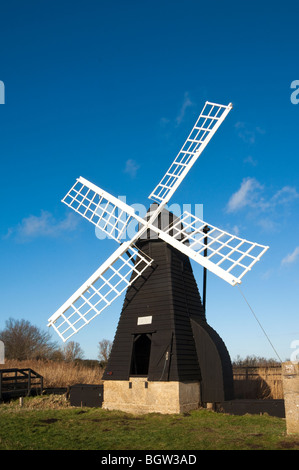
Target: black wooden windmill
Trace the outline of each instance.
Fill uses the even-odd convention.
[[[215,330],[208,325],[205,314],[205,278],[207,269],[233,286],[240,283],[242,278],[261,257],[268,247],[239,238],[207,223],[187,212],[177,217],[167,211],[166,206],[173,194],[232,108],[231,103],[227,106],[207,102],[185,143],[165,175],[149,197],[154,201],[144,219],[137,215],[133,208],[81,177],[76,182],[62,201],[118,242],[120,246],[74,294],[49,319],[48,326],[52,326],[64,342],[96,317],[125,291],[125,298],[110,357],[104,376],[104,408],[136,412],[180,412],[199,407],[200,403],[220,402],[233,398],[231,362],[225,345]],[[204,297],[202,302],[192,270],[190,258],[204,267]],[[121,243],[129,223],[137,223],[136,234],[129,240]]]

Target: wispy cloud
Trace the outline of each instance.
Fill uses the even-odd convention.
[[[235,124],[235,128],[239,137],[246,143],[251,144],[255,144],[257,135],[261,134],[265,134],[265,130],[258,126],[253,126],[247,123],[246,123],[239,121]]]
[[[165,117],[165,116],[160,119],[160,126],[164,128],[169,126],[178,127],[183,121],[186,115],[188,108],[195,106],[195,104],[190,97],[190,95],[188,91],[186,91],[183,96],[183,100],[175,117],[170,119],[171,118]]]
[[[194,104],[191,100],[188,92],[185,92],[183,102],[179,111],[178,115],[177,115],[175,120],[177,126],[180,125],[183,120],[187,109],[190,107],[194,106]]]
[[[163,117],[160,119],[160,123],[161,127],[163,127],[169,124],[170,123],[170,119],[166,118],[167,117]]]
[[[124,173],[128,174],[131,178],[135,178],[137,174],[137,172],[140,167],[136,162],[136,161],[132,159],[128,159],[126,162],[125,166]]]
[[[272,269],[268,269],[268,270],[261,274],[261,278],[264,280],[266,280],[270,279],[274,272],[274,270]]]
[[[296,190],[296,188],[289,186],[284,186],[283,188],[276,192],[270,201],[270,205],[285,204],[291,202],[299,197],[299,195]]]
[[[246,218],[250,218],[251,222],[258,226],[265,232],[270,232],[279,231],[290,215],[291,204],[295,202],[299,197],[299,195],[295,187],[289,186],[285,186],[275,192],[271,196],[270,190],[254,178],[243,178],[239,188],[229,199],[225,209],[227,213],[240,213],[243,215],[246,209]]]
[[[65,218],[57,221],[54,216],[50,212],[42,210],[40,216],[31,215],[25,218],[15,227],[9,228],[5,238],[14,238],[18,241],[25,242],[40,237],[57,237],[66,232],[71,232],[75,230],[79,223],[79,218],[72,213],[67,214]]]
[[[256,210],[269,212],[281,206],[287,205],[299,197],[299,195],[295,187],[285,186],[278,190],[271,196],[266,196],[265,194],[266,188],[255,179],[248,177],[249,178],[244,178],[239,188],[230,198],[227,205],[227,212],[236,212],[246,207],[252,208]]]
[[[276,220],[274,220],[270,217],[265,217],[263,214],[263,216],[259,218],[257,216],[255,220],[256,223],[263,231],[268,232],[272,232],[277,230],[279,225],[279,222]]]
[[[295,248],[293,252],[289,254],[284,258],[282,259],[281,264],[283,266],[289,265],[295,263],[299,257],[299,246]]]
[[[257,200],[259,192],[263,187],[260,184],[255,178],[245,178],[242,182],[240,188],[234,193],[233,193],[228,202],[227,207],[227,212],[235,212],[246,206],[252,206]]]
[[[244,163],[248,163],[248,164],[253,166],[253,167],[257,166],[258,163],[257,160],[256,160],[250,155],[248,156],[244,159]]]

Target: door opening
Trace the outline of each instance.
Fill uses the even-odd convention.
[[[151,334],[147,334],[143,334],[135,335],[134,339],[132,356],[131,367],[130,375],[134,376],[147,376],[148,374],[150,356],[151,346]]]

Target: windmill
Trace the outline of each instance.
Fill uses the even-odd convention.
[[[104,407],[133,411],[179,412],[198,407],[199,403],[217,402],[232,398],[232,370],[228,352],[221,338],[208,324],[205,317],[205,310],[192,271],[190,259],[203,266],[205,283],[206,269],[233,286],[240,284],[243,277],[263,255],[268,247],[238,237],[209,224],[186,211],[178,218],[166,210],[167,204],[232,108],[232,104],[224,105],[206,102],[186,141],[166,173],[148,198],[153,201],[144,219],[140,217],[133,208],[80,176],[62,201],[121,245],[114,252],[93,274],[48,320],[48,326],[52,326],[64,342],[90,322],[126,291],[125,298],[110,357],[104,376]],[[138,225],[131,239],[123,242],[123,236],[131,223]]]

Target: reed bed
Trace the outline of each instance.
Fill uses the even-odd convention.
[[[88,366],[84,362],[79,363],[62,361],[58,362],[53,361],[33,360],[22,361],[12,360],[7,360],[5,364],[0,364],[0,369],[15,368],[30,368],[43,376],[44,380],[44,388],[54,388],[67,387],[79,383],[94,384],[98,384],[102,382],[103,370],[100,365]],[[234,377],[234,384],[235,398],[242,399],[279,399],[283,398],[281,371],[281,367],[233,367]]]

